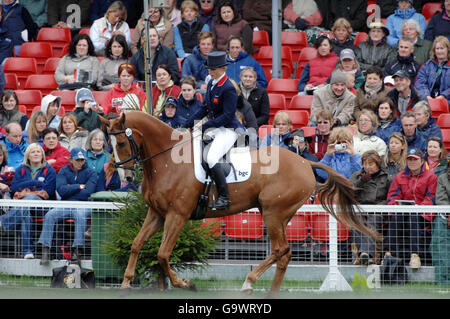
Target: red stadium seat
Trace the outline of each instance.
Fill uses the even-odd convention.
[[[240,239],[258,239],[262,238],[264,231],[263,224],[263,220],[259,212],[242,212],[242,213],[229,216],[225,216],[225,226],[224,224],[225,235],[231,238]]]
[[[21,104],[19,104],[18,109],[21,113],[26,114],[29,118],[31,114],[25,105]]]
[[[18,98],[19,104],[25,105],[27,110],[31,113],[35,106],[40,105],[41,105],[42,95],[41,91],[37,90],[25,90],[19,89],[21,90],[16,90],[15,92]]]
[[[266,77],[266,80],[269,81],[272,79],[272,72],[273,65],[271,61],[270,63],[265,61],[264,62],[260,62],[261,67],[262,67]],[[292,68],[288,65],[286,63],[282,63],[281,68],[282,66],[282,78],[289,79],[287,78],[291,78],[291,76]]]
[[[288,114],[292,122],[293,129],[301,128],[302,127],[307,126],[308,122],[309,116],[308,112],[303,110],[286,110],[285,112]]]
[[[99,105],[103,104],[103,102],[108,92],[109,91],[92,91],[95,100]]]
[[[254,47],[259,49],[260,47],[270,45],[268,32],[264,30],[261,30],[257,31],[253,31],[253,38],[252,43]]]
[[[295,95],[291,100],[287,108],[289,110],[302,110],[307,111],[309,115],[313,98],[313,95]]]
[[[274,129],[273,125],[265,124],[266,125],[261,125],[258,130],[258,135],[261,140],[268,134],[272,134],[272,132]]]
[[[54,57],[60,57],[63,49],[66,44],[71,42],[72,37],[71,36],[71,32],[69,28],[60,28],[44,27],[39,30],[37,37],[37,42],[47,42],[51,44],[53,51]]]
[[[302,31],[282,31],[281,36],[281,45],[290,47],[291,49],[293,61],[297,61],[302,50],[303,49],[308,46],[308,41],[307,37],[306,32]]]
[[[90,35],[90,28],[81,28],[79,32],[79,34],[85,34]],[[131,32],[130,34],[132,34]]]
[[[443,113],[442,115],[441,113],[437,119],[436,124],[442,129],[450,129],[450,113]]]
[[[310,216],[310,231],[311,237],[313,241],[322,242],[329,242],[329,214],[321,212],[312,212]],[[343,241],[347,240],[349,236],[349,232],[342,224],[338,222],[337,233],[337,241]]]
[[[301,52],[298,60],[296,74],[296,78],[300,78],[302,72],[304,67],[309,61],[310,60],[316,57],[317,57],[317,49],[313,47],[305,47]]]
[[[27,79],[30,75],[38,73],[36,60],[34,58],[16,57],[8,57],[4,63],[3,70],[5,74],[9,73],[13,73],[17,76],[19,83],[19,87],[24,87]]]
[[[63,57],[68,54],[70,44],[66,44],[62,49],[62,53],[61,51],[60,57]]]
[[[76,91],[68,90],[55,90],[50,93],[50,94],[61,97],[61,106],[63,106],[67,112],[73,111],[75,109],[76,105],[75,101]]]
[[[17,75],[13,73],[6,73],[4,74],[5,80],[5,84],[4,89],[7,90],[15,90],[19,89],[19,83]]]
[[[358,32],[355,37],[354,41],[354,45],[356,46],[360,43],[365,42],[368,40],[368,34],[364,32]]]
[[[309,213],[302,212],[300,213],[296,213],[288,223],[286,229],[286,234],[288,241],[295,242],[299,242],[304,241],[308,238],[309,217]]]
[[[58,88],[58,85],[54,77],[54,75],[48,74],[38,74],[34,75],[30,75],[27,80],[25,85],[25,89],[28,90],[40,90],[43,96],[47,95]]]
[[[268,93],[270,109],[270,113],[269,111],[270,116],[274,116],[278,111],[282,110],[286,110],[286,100],[284,95],[283,94],[273,93]]]
[[[444,146],[449,153],[450,151],[450,129],[441,129],[443,137],[443,140]]]
[[[297,79],[285,79],[273,78],[269,81],[267,89],[268,94],[269,93],[275,93],[282,94],[285,96],[286,100],[286,105],[290,105],[289,104],[293,96],[298,94],[297,85],[299,80]]]
[[[428,102],[430,106],[432,113],[432,117],[436,119],[438,118],[440,114],[447,113],[449,113],[449,103],[446,99],[438,98],[428,98]]]
[[[310,137],[315,135],[316,133],[317,127],[313,126],[306,126],[302,127],[302,128],[304,132],[304,136],[306,137]]]
[[[42,74],[50,74],[54,75],[59,63],[61,59],[60,57],[54,57],[47,59],[47,60],[41,73]]]
[[[45,63],[46,59],[53,57],[53,50],[51,44],[47,42],[26,42],[22,44],[20,51],[19,57],[28,57],[35,58],[37,63],[37,72],[39,73],[43,70]]]
[[[179,71],[179,75],[181,79],[182,65],[182,60],[183,62],[184,58],[177,58],[178,65]]]
[[[272,46],[262,46],[259,50],[257,55],[258,56],[254,58],[261,64],[272,64],[273,50]],[[281,49],[281,63],[286,65],[290,68],[289,72],[290,76],[293,72],[293,62],[291,48],[287,46],[282,46]]]
[[[422,8],[422,14],[428,22],[429,19],[438,12],[441,12],[442,10],[442,2],[428,2],[430,3],[425,3]]]

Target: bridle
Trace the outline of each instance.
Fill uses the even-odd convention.
[[[134,138],[133,139],[133,134],[132,129],[126,127],[124,123],[124,129],[119,131],[113,132],[108,132],[108,134],[114,136],[124,134],[127,138],[130,145],[131,151],[131,155],[127,158],[121,161],[114,163],[115,168],[119,168],[131,170],[136,170],[136,167],[131,167],[123,166],[123,164],[127,163],[133,160],[135,161],[137,165],[141,165],[145,162],[154,158],[166,152],[171,150],[176,147],[184,144],[191,141],[192,137],[187,140],[180,143],[176,144],[157,153],[141,160],[140,156],[140,152],[139,147]]]

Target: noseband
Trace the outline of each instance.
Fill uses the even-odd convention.
[[[114,164],[115,168],[120,168],[124,169],[135,170],[135,168],[131,168],[122,165],[135,159],[136,163],[140,164],[144,161],[140,161],[139,148],[133,136],[132,131],[129,127],[128,129],[125,125],[125,129],[123,130],[118,131],[114,132],[108,132],[109,134],[114,136],[117,135],[124,134],[127,138],[130,145],[131,151],[131,156],[119,162],[115,162]]]

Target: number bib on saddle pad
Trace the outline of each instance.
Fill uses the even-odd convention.
[[[229,157],[232,165],[232,167],[229,173],[226,178],[227,184],[247,181],[251,174],[251,157],[249,147],[238,147],[236,148],[232,148],[229,153]],[[201,131],[198,130],[193,132],[193,151],[195,176],[199,182],[203,183],[205,182],[206,174],[204,169],[202,165],[202,136]],[[234,167],[236,175],[234,174],[233,167]]]

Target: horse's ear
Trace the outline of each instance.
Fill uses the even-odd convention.
[[[126,113],[122,112],[119,119],[119,124],[123,124],[121,125],[125,124],[125,114]]]
[[[108,120],[100,115],[98,115],[99,118],[101,122],[102,123],[106,126],[108,127],[110,123],[109,120]]]

